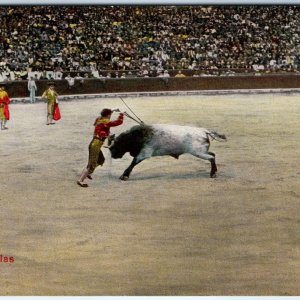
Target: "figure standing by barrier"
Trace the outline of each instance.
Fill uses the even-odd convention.
[[[34,103],[36,102],[36,98],[35,100],[36,95],[37,87],[33,77],[32,76],[28,82],[28,90],[30,93],[30,103]]]
[[[6,91],[5,90],[5,85],[6,84],[2,83],[0,85],[0,120],[1,130],[5,130],[9,128],[6,125],[7,122],[10,118],[9,106],[10,100]]]
[[[67,79],[69,89],[70,89],[74,86],[75,82],[75,79],[74,78],[69,75],[71,74],[68,74],[65,78],[66,81]]]
[[[58,94],[55,90],[55,83],[53,82],[48,82],[49,88],[43,93],[42,98],[46,98],[47,100],[47,121],[46,125],[54,125],[53,119],[55,104],[58,104],[58,99],[57,101]]]

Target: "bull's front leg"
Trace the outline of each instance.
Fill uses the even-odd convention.
[[[120,178],[122,180],[128,180],[130,175],[130,174],[135,166],[144,160],[151,157],[153,153],[153,151],[152,147],[144,147],[141,151],[137,156],[135,156],[130,165],[123,173]]]
[[[134,167],[142,161],[143,159],[142,160],[137,158],[138,157],[134,157],[130,165],[123,173],[120,177],[120,179],[125,181],[128,180],[131,173]]]

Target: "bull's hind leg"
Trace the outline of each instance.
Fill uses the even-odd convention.
[[[130,174],[135,166],[141,162],[143,160],[139,160],[135,157],[132,161],[130,165],[123,173],[120,177],[120,179],[125,181],[129,179]]]
[[[217,171],[217,167],[215,161],[215,154],[211,152],[203,153],[199,153],[200,152],[196,153],[192,153],[192,155],[196,156],[196,157],[210,161],[211,165],[210,177],[213,178],[217,177],[216,176]]]
[[[208,154],[213,156],[213,160],[210,160],[211,164],[211,171],[210,176],[211,178],[215,178],[216,177],[217,169],[215,158],[215,154],[212,152],[208,152]]]
[[[214,158],[215,156],[216,155],[212,152],[207,152],[208,154],[213,156]]]
[[[211,171],[210,176],[211,178],[215,178],[216,177],[217,169],[215,158],[215,154],[211,152],[208,152],[208,154],[213,156],[213,159],[210,160],[211,164]]]

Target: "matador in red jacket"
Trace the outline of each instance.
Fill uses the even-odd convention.
[[[121,125],[123,122],[123,113],[120,113],[118,119],[114,121],[110,120],[111,116],[114,111],[119,111],[118,109],[114,110],[108,109],[103,109],[100,116],[95,120],[94,125],[95,126],[93,139],[89,145],[89,158],[87,167],[84,169],[80,178],[77,182],[78,185],[82,187],[88,187],[88,184],[84,183],[84,180],[87,178],[92,179],[91,175],[100,164],[102,166],[105,160],[104,156],[101,150],[101,148],[105,140],[110,134],[110,128]]]
[[[9,106],[10,100],[6,91],[5,90],[5,84],[0,84],[0,120],[1,130],[3,130],[8,129],[6,125],[7,122],[10,118]]]

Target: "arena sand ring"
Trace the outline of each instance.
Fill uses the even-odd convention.
[[[65,117],[53,128],[44,127],[44,102],[29,106],[25,104],[11,105],[12,117],[9,132],[1,133],[0,156],[7,155],[1,162],[0,175],[3,180],[0,187],[1,203],[1,224],[0,239],[3,243],[2,250],[16,258],[13,266],[1,266],[2,295],[11,295],[230,295],[298,295],[300,278],[299,226],[300,172],[294,169],[299,164],[300,141],[295,135],[299,130],[299,95],[256,94],[250,95],[204,95],[126,98],[126,102],[147,124],[162,123],[199,126],[219,130],[228,136],[228,143],[212,143],[211,150],[217,154],[218,178],[208,178],[209,163],[185,154],[177,160],[171,157],[152,158],[135,167],[130,181],[122,182],[118,179],[131,160],[130,155],[111,163],[108,157],[103,167],[97,169],[88,189],[80,189],[75,183],[88,157],[87,148],[93,133],[94,112],[104,107],[120,107],[120,100],[116,98],[59,102]],[[118,134],[134,125],[133,121],[126,119],[124,125],[111,130]],[[32,172],[27,173],[19,171],[32,165]],[[29,112],[36,118],[28,118]]]

